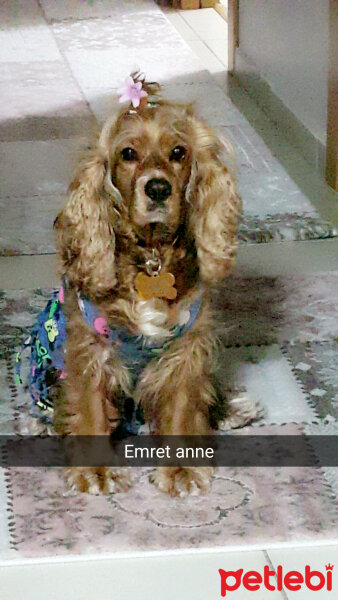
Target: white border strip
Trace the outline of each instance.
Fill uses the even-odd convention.
[[[0,559],[0,567],[19,566],[39,564],[71,563],[75,562],[100,561],[115,559],[124,559],[160,557],[173,557],[182,555],[189,556],[204,554],[214,554],[216,555],[231,552],[250,552],[268,550],[274,550],[287,548],[291,549],[324,547],[329,546],[338,546],[338,537],[337,539],[327,540],[299,542],[296,544],[292,542],[275,543],[260,545],[234,546],[230,546],[214,548],[185,549],[154,551],[138,551],[132,552],[128,551],[112,553],[72,555],[65,555],[35,558],[11,558],[3,560]]]

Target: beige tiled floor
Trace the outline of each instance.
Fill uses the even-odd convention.
[[[227,22],[212,9],[204,9],[202,12],[198,10],[192,10],[172,12],[166,13],[167,17],[199,58],[206,69],[207,69],[213,74],[225,72],[227,68]]]
[[[211,49],[201,40],[189,40],[188,43],[190,47],[195,53],[201,61],[205,68],[209,70],[211,74],[217,73],[224,72],[226,66],[219,59]]]
[[[268,551],[268,555],[275,570],[279,564],[283,566],[284,572],[297,570],[304,575],[304,570],[306,565],[310,566],[312,571],[316,570],[326,575],[326,565],[330,564],[334,566],[333,573],[332,590],[330,593],[325,586],[322,590],[310,591],[305,588],[293,591],[287,590],[287,596],[288,600],[292,600],[296,598],[300,600],[307,600],[313,597],[317,600],[325,600],[336,596],[338,587],[338,576],[336,563],[338,546],[323,546],[315,548],[304,548],[272,549]],[[314,577],[312,583],[315,585],[319,583],[318,578]]]
[[[148,600],[153,597],[162,600],[173,600],[177,598],[187,600],[215,600],[220,598],[220,577],[217,569],[236,570],[250,565],[251,569],[262,571],[266,562],[265,556],[261,551],[246,553],[196,554],[193,558],[189,555],[156,557],[145,559],[138,558],[102,560],[98,562],[82,562],[50,565],[47,573],[43,566],[38,565],[12,568],[6,571],[1,581],[5,591],[1,596],[1,600],[12,600],[15,596],[10,596],[6,590],[17,593],[17,598],[23,597],[23,582],[25,582],[24,600],[39,600],[43,593],[50,599],[59,599],[67,587],[68,591],[64,597],[70,600],[86,599],[94,596],[102,600],[110,599],[126,600],[132,598],[139,600]],[[283,596],[278,591],[271,592],[260,590],[259,600],[282,600]],[[252,592],[246,592],[242,589],[230,594],[236,600],[252,600]],[[56,586],[53,590],[50,585],[51,577]]]
[[[178,598],[186,600],[220,600],[220,576],[218,570],[235,571],[242,568],[244,573],[250,570],[262,574],[265,564],[273,571],[281,563],[285,572],[297,570],[304,575],[305,564],[309,564],[312,570],[318,570],[326,574],[325,565],[329,563],[334,564],[338,546],[324,546],[313,549],[304,548],[272,550],[268,552],[256,551],[205,553],[141,557],[116,558],[112,557],[99,560],[81,559],[77,561],[60,561],[48,564],[29,563],[19,566],[11,566],[5,569],[0,566],[0,586],[1,600],[10,600],[23,597],[27,600],[41,600],[46,597],[50,600],[59,600],[63,598],[70,600],[86,600],[94,597],[103,600],[128,600],[132,597],[141,600],[156,598],[163,600],[173,600]],[[338,581],[337,573],[333,570],[333,592],[324,590],[312,593],[307,588],[292,592],[266,590],[263,585],[258,592],[246,591],[242,586],[236,591],[228,591],[226,597],[242,600],[289,600],[293,597],[308,600],[313,597],[320,600],[333,600]],[[277,587],[276,580],[271,576],[269,585]],[[230,586],[235,581],[229,576],[228,582]]]
[[[227,22],[213,9],[204,9],[203,11],[197,10],[183,10],[178,12],[185,21],[196,33],[202,40],[206,41],[209,39],[223,39],[227,34]]]
[[[167,17],[177,30],[187,42],[200,39],[197,33],[182,16],[183,11],[179,11],[175,12],[167,12],[166,15]]]

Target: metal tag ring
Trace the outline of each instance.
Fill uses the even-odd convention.
[[[155,276],[159,275],[160,272],[162,267],[161,261],[159,258],[153,257],[146,260],[145,265],[146,270],[147,274],[151,276]]]

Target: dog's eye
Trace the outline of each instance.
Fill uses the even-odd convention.
[[[174,147],[171,152],[169,157],[170,161],[178,161],[182,160],[185,156],[186,152],[184,147],[177,145],[179,146]]]
[[[121,151],[121,155],[124,161],[136,161],[138,158],[137,152],[132,148],[128,147],[126,148],[125,148]]]

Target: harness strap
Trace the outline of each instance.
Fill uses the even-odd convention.
[[[48,391],[61,379],[65,378],[63,349],[66,338],[66,324],[65,315],[63,310],[64,292],[67,286],[67,281],[63,280],[59,290],[55,290],[46,307],[39,315],[36,322],[32,327],[30,336],[25,340],[15,358],[16,366],[16,379],[18,384],[22,386],[21,369],[22,353],[29,347],[31,351],[30,358],[29,388],[33,401],[33,406],[48,412],[53,410],[53,402]],[[116,345],[119,353],[124,363],[130,371],[132,387],[135,386],[140,375],[150,360],[160,357],[165,349],[170,347],[171,342],[190,329],[195,322],[200,310],[200,299],[196,298],[189,306],[189,318],[185,324],[174,326],[171,331],[171,336],[164,342],[156,342],[147,336],[131,334],[128,330],[118,327],[112,328],[108,326],[106,316],[91,302],[78,291],[78,304],[85,321],[97,335],[109,340]],[[126,418],[126,427],[133,427]]]

